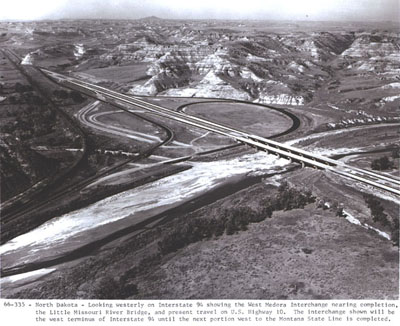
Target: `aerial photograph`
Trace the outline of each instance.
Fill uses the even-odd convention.
[[[399,300],[400,118],[400,19],[399,0],[301,1],[288,0],[208,1],[156,0],[14,1],[0,11],[0,102],[1,259],[0,297],[4,299],[143,299],[360,300]]]

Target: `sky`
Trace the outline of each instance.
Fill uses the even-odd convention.
[[[355,21],[400,21],[400,0],[239,0],[199,0],[195,1],[185,0],[1,0],[0,11],[0,20],[29,20],[52,19],[96,18],[111,19],[135,19],[154,15],[161,18],[182,19],[260,19],[287,20],[344,21],[348,20]]]

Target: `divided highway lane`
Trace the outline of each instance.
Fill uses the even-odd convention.
[[[115,100],[139,107],[160,116],[164,117],[188,124],[198,128],[200,128],[219,133],[229,137],[243,135],[234,129],[202,119],[174,111],[142,100],[136,97],[123,94],[116,92],[103,87],[84,82],[77,79],[52,72],[46,69],[40,69],[45,73],[57,81],[68,86],[76,86],[92,93],[96,98],[107,102],[107,97]]]
[[[355,167],[346,164],[346,163],[325,157],[302,150],[289,145],[279,143],[269,139],[265,139],[261,137],[255,136],[251,136],[250,139],[264,143],[267,141],[266,143],[271,144],[277,147],[297,154],[303,157],[308,158],[322,162],[328,165],[336,167],[345,171],[349,173],[366,175],[375,180],[379,180],[395,184],[400,186],[400,180],[373,172],[371,171]]]
[[[331,171],[337,174],[389,192],[396,195],[400,195],[400,180],[386,176],[370,171],[350,166],[342,162],[320,156],[292,146],[284,144],[265,138],[254,135],[204,119],[187,115],[183,113],[174,111],[145,101],[137,97],[123,94],[67,76],[52,72],[46,69],[42,69],[42,71],[60,83],[72,87],[91,93],[100,100],[105,101],[112,99],[144,109],[157,115],[223,135],[261,150],[276,154],[305,165]]]

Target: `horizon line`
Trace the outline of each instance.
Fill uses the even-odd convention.
[[[246,21],[261,22],[265,21],[284,22],[299,22],[303,23],[312,22],[337,22],[344,23],[342,22],[353,23],[392,23],[396,24],[400,26],[400,22],[396,20],[361,20],[339,19],[335,20],[325,19],[318,20],[296,19],[279,19],[269,18],[265,19],[255,18],[164,18],[152,15],[138,18],[104,18],[100,17],[96,18],[92,17],[84,18],[51,18],[29,19],[0,19],[0,22],[35,22],[56,21],[97,20],[122,21],[133,21],[149,19],[155,19],[169,21],[202,21],[206,20],[213,21]]]

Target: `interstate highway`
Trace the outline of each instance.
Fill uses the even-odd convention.
[[[157,115],[225,136],[258,149],[284,157],[292,161],[301,163],[303,165],[330,171],[339,175],[391,193],[396,195],[400,195],[400,180],[371,171],[350,166],[342,162],[320,156],[304,150],[300,149],[265,138],[254,135],[204,119],[188,115],[184,113],[178,112],[147,102],[140,98],[124,94],[71,77],[56,73],[42,68],[41,71],[57,82],[71,88],[77,89],[84,93],[106,102],[112,99],[126,104],[135,106]]]

